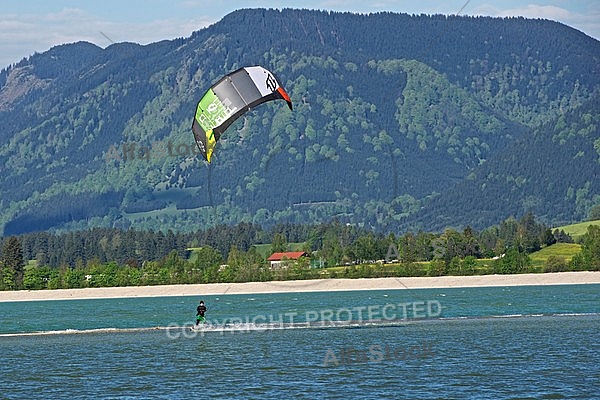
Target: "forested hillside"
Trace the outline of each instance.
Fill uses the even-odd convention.
[[[585,219],[594,205],[600,204],[600,133],[600,42],[569,27],[552,21],[515,18],[416,16],[388,13],[361,15],[317,11],[248,9],[236,11],[190,37],[144,45],[119,43],[104,49],[84,42],[58,46],[0,71],[0,222],[4,235],[54,229],[63,231],[99,227],[194,231],[216,225],[249,222],[266,226],[284,223],[346,222],[381,232],[471,226],[481,230],[507,218],[532,212],[544,223],[552,225]],[[246,65],[262,65],[276,73],[294,102],[294,111],[275,103],[259,106],[234,123],[219,142],[210,166],[194,154],[191,124],[197,101],[207,88],[224,74]]]
[[[530,211],[543,221],[572,221],[574,215],[584,218],[600,208],[600,132],[600,96],[596,95],[574,111],[564,112],[533,130],[531,134],[514,141],[504,150],[471,172],[465,179],[432,200],[425,209],[412,216],[410,224],[415,225],[443,227],[460,225],[461,221],[468,221],[477,227],[483,225],[500,210],[507,209],[508,204],[517,216]],[[436,214],[435,210],[454,208],[453,204],[462,204],[455,214]]]

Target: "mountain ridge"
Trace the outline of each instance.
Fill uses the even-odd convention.
[[[41,229],[75,230],[92,226],[147,227],[186,230],[223,223],[253,222],[267,225],[288,222],[317,222],[334,218],[379,230],[436,229],[457,225],[490,226],[508,216],[538,210],[544,223],[579,221],[600,200],[594,146],[597,138],[598,90],[600,86],[600,42],[557,22],[516,18],[417,16],[389,13],[363,15],[322,11],[246,9],[230,13],[220,21],[187,37],[144,45],[118,43],[103,49],[86,42],[58,46],[24,60],[0,72],[0,121],[6,128],[0,135],[4,145],[1,150],[0,219],[4,234],[16,234]],[[209,166],[190,155],[121,162],[107,159],[108,150],[129,143],[150,147],[156,142],[193,145],[190,129],[195,103],[212,82],[233,69],[261,63],[277,74],[294,102],[294,113],[272,103],[248,112],[229,129],[217,146],[215,161]],[[528,142],[534,136],[548,138],[536,142],[542,156],[555,132],[552,122],[578,115],[580,107],[587,108],[585,122],[572,122],[561,131],[566,140],[548,148],[561,163],[572,162],[559,155],[567,144],[584,153],[572,193],[545,194],[539,187],[527,208],[525,191],[501,206],[493,199],[517,186],[515,180],[493,185],[495,192],[479,193],[468,182],[479,181],[487,163],[505,172],[510,168],[496,160],[520,161],[518,140]],[[461,201],[460,189],[495,207],[472,207],[477,201]],[[573,169],[555,170],[558,187],[572,179]],[[552,214],[543,203],[560,204],[560,213]],[[463,215],[465,206],[481,215]]]

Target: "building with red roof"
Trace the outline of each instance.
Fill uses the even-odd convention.
[[[278,268],[282,266],[287,260],[297,260],[303,257],[308,257],[308,253],[301,251],[297,252],[278,252],[274,253],[267,259],[271,264],[271,268]]]

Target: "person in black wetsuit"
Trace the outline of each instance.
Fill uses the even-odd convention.
[[[200,301],[199,305],[197,307],[196,321],[196,325],[197,325],[201,322],[203,323],[206,321],[205,314],[207,310],[207,309],[203,301]]]

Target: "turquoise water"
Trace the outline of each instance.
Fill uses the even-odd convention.
[[[201,333],[189,331],[199,297],[178,297],[0,303],[0,398],[157,398],[174,399],[201,396],[207,398],[403,398],[559,399],[566,398],[591,399],[600,397],[600,285],[547,286],[293,293],[281,294],[202,296],[210,310],[207,315],[213,327],[228,327]],[[275,322],[271,328],[253,329],[270,320]]]

